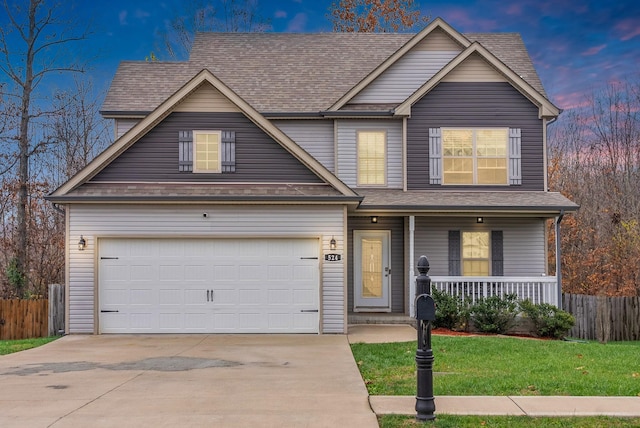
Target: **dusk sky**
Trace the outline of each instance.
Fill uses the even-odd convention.
[[[577,0],[538,0],[426,1],[419,2],[421,11],[432,18],[441,17],[460,32],[520,32],[551,101],[565,110],[580,104],[585,95],[609,82],[624,79],[640,80],[640,2],[636,0],[581,1]],[[88,62],[92,68],[89,73],[98,88],[107,88],[120,60],[142,60],[157,48],[159,39],[157,35],[180,7],[180,0],[112,0],[106,3],[78,0],[75,8],[67,12],[83,22],[93,22],[94,33],[89,40],[91,52],[98,57]],[[326,15],[332,0],[259,0],[261,15],[271,20],[272,32],[331,32],[331,25]]]

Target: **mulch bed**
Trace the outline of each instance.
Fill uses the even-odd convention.
[[[554,340],[550,338],[540,338],[529,335],[523,334],[496,334],[488,333],[472,332],[456,331],[443,328],[435,328],[431,330],[433,335],[450,336],[488,336],[507,337],[511,337],[527,339],[538,340]]]

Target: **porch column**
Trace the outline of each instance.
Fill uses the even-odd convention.
[[[563,218],[564,214],[564,210],[562,210],[560,214],[556,219],[555,224],[555,233],[556,255],[556,271],[557,293],[557,307],[561,310],[563,305],[562,298],[562,283],[561,260],[561,228],[560,224]]]
[[[409,272],[407,277],[409,280],[409,299],[410,315],[413,319],[415,316],[415,299],[414,299],[416,288],[416,280],[414,264],[414,256],[415,252],[414,247],[415,216],[411,215],[409,218]]]

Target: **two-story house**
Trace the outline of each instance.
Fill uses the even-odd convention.
[[[547,275],[547,222],[578,207],[560,194],[547,191],[546,128],[561,112],[547,98],[519,34],[461,34],[439,18],[417,34],[366,34],[198,33],[188,62],[124,62],[118,68],[101,113],[114,120],[115,142],[80,172],[48,197],[65,208],[67,224],[67,328],[70,333],[274,332],[291,333],[345,333],[349,320],[409,318],[413,310],[415,264],[420,254],[428,257],[435,287],[475,297],[513,292],[524,298],[557,303],[558,279]]]

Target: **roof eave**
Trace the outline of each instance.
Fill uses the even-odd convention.
[[[85,204],[108,203],[140,204],[171,203],[193,203],[197,204],[208,203],[235,203],[239,204],[254,203],[301,203],[310,204],[315,203],[322,204],[333,203],[342,205],[345,204],[359,204],[363,199],[363,197],[357,196],[259,196],[237,196],[227,195],[205,196],[112,196],[55,196],[49,195],[44,198],[53,203],[66,205],[67,204]]]
[[[563,212],[570,212],[578,210],[579,206],[575,205],[534,207],[528,206],[489,206],[471,207],[463,205],[393,205],[382,204],[378,205],[360,205],[357,211],[360,213],[376,212],[377,213],[384,212],[393,213],[440,214],[480,214],[487,213],[495,215],[498,214],[528,214],[537,216],[544,215],[557,215]]]

